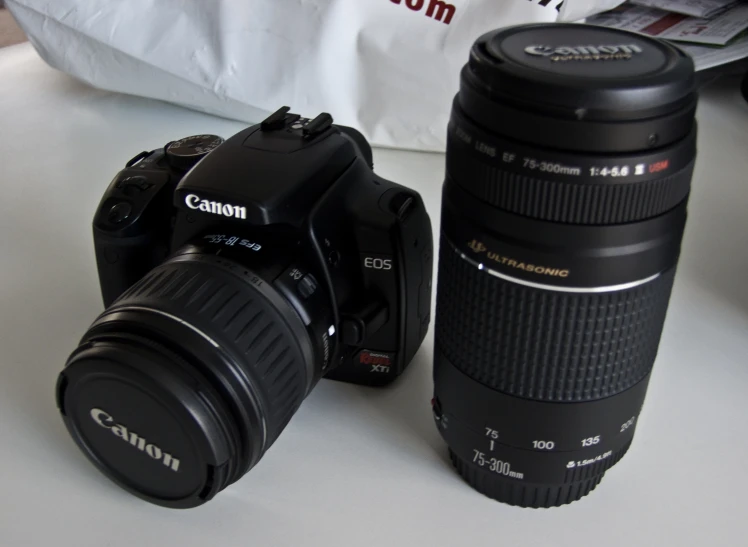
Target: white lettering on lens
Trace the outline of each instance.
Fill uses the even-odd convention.
[[[247,211],[246,207],[228,204],[224,204],[220,202],[203,199],[194,194],[189,194],[185,199],[185,203],[188,208],[230,218],[247,219]]]
[[[166,453],[157,445],[150,443],[144,438],[132,431],[129,431],[125,425],[116,423],[112,416],[105,411],[94,407],[90,412],[91,419],[100,426],[109,430],[115,435],[155,460],[160,460],[163,465],[175,472],[179,471],[180,461],[171,454]]]

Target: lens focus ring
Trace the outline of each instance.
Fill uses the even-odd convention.
[[[668,176],[637,182],[619,182],[614,178],[608,179],[603,183],[592,183],[585,172],[579,172],[579,180],[571,181],[554,180],[551,173],[546,177],[530,176],[509,170],[497,163],[493,165],[454,137],[454,131],[450,131],[448,143],[447,170],[455,182],[480,200],[506,211],[542,220],[576,224],[597,224],[601,225],[625,223],[653,217],[670,210],[688,196],[694,163],[690,161],[685,166]],[[560,164],[551,164],[551,168],[564,169]]]
[[[543,401],[566,402],[589,401],[620,393],[638,382],[651,370],[657,350],[674,277],[674,267],[652,281],[628,290],[589,294],[565,293],[527,287],[497,278],[462,259],[448,240],[442,238],[439,263],[440,280],[437,301],[436,342],[447,358],[460,370],[480,383],[507,394]]]

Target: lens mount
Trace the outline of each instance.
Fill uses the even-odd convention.
[[[470,485],[491,498],[513,505],[536,508],[558,506],[578,500],[597,486],[606,471],[621,459],[629,449],[648,384],[648,375],[631,388],[615,396],[587,403],[556,404],[511,396],[478,383],[460,371],[437,349],[435,359],[435,380],[434,417],[438,428],[449,446],[451,459],[457,470]]]

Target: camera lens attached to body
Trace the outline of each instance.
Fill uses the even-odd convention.
[[[498,500],[519,506],[550,507],[575,501],[591,491],[629,448],[640,413],[665,318],[686,219],[686,207],[696,151],[694,114],[697,100],[692,60],[675,47],[645,36],[617,30],[573,24],[515,26],[484,35],[474,45],[455,100],[448,135],[447,176],[444,184],[435,345],[435,418],[458,472],[476,489]]]
[[[203,503],[254,466],[277,437],[323,372],[324,352],[330,353],[328,330],[334,319],[322,296],[308,301],[308,325],[283,294],[287,287],[283,277],[268,280],[268,270],[255,264],[253,271],[240,263],[205,252],[184,252],[151,271],[96,320],[61,374],[58,389],[59,405],[72,436],[94,463],[121,486],[152,502],[173,507],[189,507]]]

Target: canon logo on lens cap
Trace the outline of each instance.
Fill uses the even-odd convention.
[[[635,54],[643,53],[642,47],[634,44],[622,45],[600,45],[596,46],[588,45],[569,46],[565,45],[559,46],[537,45],[531,45],[524,48],[525,53],[535,56],[540,56],[551,57],[552,60],[578,60],[583,61],[629,59]]]
[[[144,438],[132,431],[122,424],[116,423],[113,417],[105,411],[98,408],[92,408],[90,412],[91,418],[100,426],[110,430],[113,434],[132,446],[143,452],[153,459],[162,461],[163,465],[175,472],[179,471],[180,460],[165,452],[158,446],[149,442]]]

